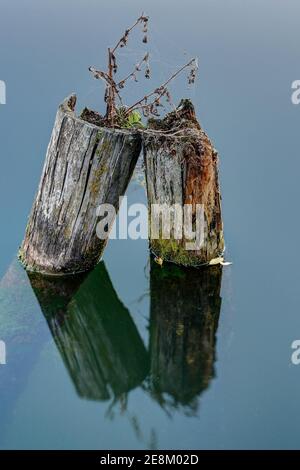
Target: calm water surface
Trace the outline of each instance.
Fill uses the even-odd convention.
[[[300,78],[299,25],[300,4],[296,0],[228,1],[189,0],[181,2],[112,1],[108,3],[94,0],[36,1],[0,0],[0,78],[7,84],[7,104],[0,107],[1,170],[0,193],[1,238],[0,257],[0,339],[6,343],[6,365],[0,365],[0,449],[141,448],[225,449],[232,448],[300,448],[299,411],[300,367],[291,363],[291,343],[300,336],[298,239],[299,235],[299,130],[300,108],[291,104],[291,82]],[[87,66],[104,64],[106,46],[111,44],[143,9],[151,16],[149,47],[152,53],[153,88],[191,56],[198,55],[200,65],[197,87],[188,89],[183,76],[172,87],[174,101],[185,95],[194,101],[200,121],[219,151],[227,256],[233,263],[232,267],[192,272],[166,266],[161,269],[150,260],[146,241],[115,240],[110,242],[102,262],[90,275],[66,280],[40,279],[26,274],[15,259],[39,179],[58,102],[74,90],[78,95],[79,108],[87,105],[103,110],[101,85],[89,76]],[[138,32],[119,58],[125,73],[144,51]],[[146,202],[144,187],[134,179],[128,190],[129,202]],[[143,82],[129,88],[125,95],[128,103],[140,96],[150,84]]]

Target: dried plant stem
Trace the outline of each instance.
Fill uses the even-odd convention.
[[[127,36],[143,19],[144,18],[144,14],[142,12],[142,14],[131,27],[126,30],[124,35],[122,38],[120,38],[116,45],[111,51],[112,54],[114,54],[114,53],[121,44],[123,41],[124,36]]]
[[[178,70],[170,77],[158,88],[157,88],[150,93],[146,95],[127,109],[126,112],[127,115],[131,113],[134,109],[139,108],[145,108],[149,106],[149,103],[147,103],[148,99],[152,97],[153,96],[157,95],[156,100],[160,98],[165,94],[166,90],[166,86],[185,69],[191,66],[196,60],[195,58],[194,58],[184,65]],[[141,103],[145,102],[145,104]]]
[[[148,60],[149,54],[147,53],[139,63],[135,65],[135,66],[134,70],[116,84],[116,87],[120,87],[120,85],[125,84],[126,81],[132,77],[134,77],[136,72],[140,71],[140,67],[142,66],[143,62],[145,62]]]
[[[113,78],[113,72],[112,53],[110,48],[108,48],[108,74],[110,86],[109,84],[108,89],[107,106],[106,117],[109,123],[113,126],[114,122],[115,106],[115,86]]]
[[[117,95],[121,105],[123,106],[123,101],[115,83],[113,79],[110,78],[108,74],[102,71],[98,70],[97,70],[93,67],[89,67],[89,71],[93,74],[96,79],[103,79],[106,83],[107,90],[110,87],[114,87],[114,91],[116,95]]]
[[[106,108],[105,121],[109,127],[114,127],[119,121],[119,109],[116,103],[116,97],[120,101],[122,109],[122,119],[127,119],[130,114],[137,108],[141,109],[145,118],[151,115],[159,116],[158,107],[165,107],[161,102],[162,97],[172,106],[172,98],[166,86],[185,69],[189,67],[191,68],[188,78],[188,84],[194,83],[196,74],[197,66],[196,59],[192,59],[178,70],[161,85],[129,107],[126,108],[123,104],[120,90],[123,89],[127,81],[131,78],[137,81],[137,73],[142,70],[142,65],[145,65],[144,75],[146,79],[150,79],[151,73],[149,62],[149,53],[147,52],[139,63],[136,64],[133,70],[126,76],[122,80],[116,81],[115,76],[118,70],[118,64],[115,52],[119,47],[121,48],[127,45],[130,33],[139,23],[143,25],[142,29],[144,34],[143,43],[147,43],[148,22],[149,18],[142,13],[130,28],[126,29],[123,35],[113,48],[108,48],[108,66],[106,71],[97,70],[93,67],[89,68],[95,78],[104,80],[106,85],[104,100],[106,104]]]

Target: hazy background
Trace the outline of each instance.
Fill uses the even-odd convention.
[[[227,256],[234,263],[223,274],[223,299],[217,346],[217,377],[202,396],[198,417],[190,418],[178,413],[169,419],[154,402],[148,403],[141,389],[132,393],[131,404],[145,430],[157,430],[157,447],[165,448],[300,448],[299,404],[300,368],[291,364],[291,342],[300,338],[298,241],[299,237],[299,130],[300,106],[291,104],[291,82],[300,78],[300,55],[299,2],[295,0],[226,0],[145,1],[51,0],[0,0],[0,78],[7,84],[7,104],[0,107],[0,218],[1,222],[0,275],[4,275],[22,239],[27,218],[38,183],[58,103],[71,92],[77,92],[79,108],[88,105],[103,111],[101,83],[92,79],[87,69],[90,65],[101,66],[106,63],[106,50],[143,10],[150,16],[148,48],[152,54],[152,80],[138,85],[132,84],[126,95],[128,103],[143,95],[143,90],[154,87],[193,55],[199,58],[199,75],[194,88],[188,89],[184,76],[171,87],[175,101],[186,95],[193,100],[201,123],[219,151]],[[79,400],[45,325],[46,342],[16,400],[6,407],[6,424],[0,443],[2,448],[69,447],[119,448],[145,446],[135,436],[125,417],[110,421],[105,418],[105,405]],[[147,342],[148,297],[140,304],[135,299],[148,292],[147,263],[147,242],[113,241],[106,250],[105,259],[112,281],[120,297],[129,308],[143,338]],[[146,49],[139,32],[133,35],[121,58],[125,74]],[[132,201],[144,200],[143,190],[133,183],[129,192]],[[22,363],[11,372],[18,375]],[[0,366],[0,373],[11,365]],[[1,396],[9,392],[4,387]]]

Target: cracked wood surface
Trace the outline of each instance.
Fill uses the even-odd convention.
[[[113,204],[117,211],[120,196],[124,195],[132,174],[141,149],[141,136],[133,131],[103,128],[90,124],[75,116],[76,95],[70,95],[59,107],[47,152],[46,159],[38,190],[29,219],[24,240],[20,250],[20,258],[27,269],[48,274],[66,274],[88,270],[95,266],[101,257],[107,240],[97,239],[96,230],[97,221],[96,208],[103,203]]]
[[[183,208],[185,204],[192,204],[193,230],[195,226],[196,204],[202,204],[204,211],[204,239],[200,250],[186,250],[187,239],[183,236],[181,240],[175,239],[174,232],[169,239],[163,239],[162,234],[158,240],[152,236],[150,223],[150,248],[156,256],[168,261],[187,266],[197,266],[208,263],[214,258],[220,256],[224,250],[223,225],[221,211],[221,198],[218,173],[218,155],[207,135],[198,124],[199,128],[185,129],[181,135],[168,135],[158,132],[154,135],[147,135],[144,140],[144,159],[149,211],[152,204],[166,204],[170,205],[178,204]]]

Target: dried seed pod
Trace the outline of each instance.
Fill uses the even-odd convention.
[[[188,84],[193,84],[195,83],[197,68],[198,70],[197,62],[195,61],[191,64],[191,68],[190,71],[188,75]]]
[[[118,85],[119,89],[123,89],[125,85],[125,80],[123,80],[120,82],[119,83]]]
[[[97,79],[102,79],[104,78],[105,80],[105,74],[103,72],[92,67],[89,67],[89,71],[92,73],[94,78]]]
[[[156,111],[154,107],[154,103],[152,103],[151,102],[150,107],[149,109],[151,114],[154,114],[154,111]]]
[[[148,41],[147,35],[146,34],[143,38],[142,42],[145,43],[149,42]]]
[[[165,94],[167,102],[171,104],[172,101],[171,96],[171,95],[168,89],[166,89],[165,92]]]
[[[142,108],[143,116],[145,117],[149,117],[150,113],[149,106],[146,106]]]
[[[108,89],[108,87],[105,88],[104,102],[107,103],[109,94]]]
[[[117,73],[118,66],[117,65],[116,58],[114,54],[111,54],[111,58],[112,62],[113,70],[114,73]]]
[[[145,71],[145,77],[146,79],[150,79],[150,69],[148,66]]]
[[[127,29],[124,35],[120,40],[120,47],[122,47],[126,46],[128,41],[129,32]]]
[[[154,91],[154,93],[161,95],[163,94],[164,87],[163,86],[156,88]]]

